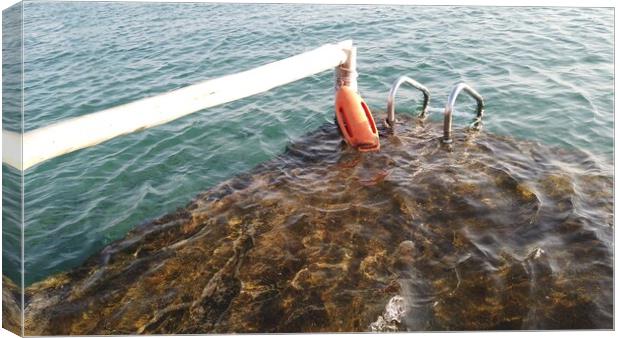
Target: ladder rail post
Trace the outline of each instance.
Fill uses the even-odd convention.
[[[428,111],[428,107],[430,100],[430,91],[424,86],[418,82],[411,78],[406,76],[400,76],[393,84],[388,95],[387,111],[387,115],[386,122],[389,127],[393,129],[395,122],[395,99],[396,93],[398,89],[403,83],[407,83],[411,85],[422,92],[424,96],[422,111],[418,117],[421,118],[425,118]]]
[[[479,127],[481,123],[484,113],[484,99],[478,92],[464,82],[461,82],[454,86],[448,98],[444,113],[444,133],[442,142],[447,144],[452,143],[452,115],[458,95],[463,91],[464,91],[477,101],[476,117],[475,118],[471,125],[474,127]]]

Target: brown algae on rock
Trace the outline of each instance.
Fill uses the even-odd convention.
[[[288,146],[282,155],[203,193],[183,209],[137,228],[123,239],[113,243],[75,269],[27,287],[25,333],[29,335],[147,334],[247,332],[337,332],[348,331],[613,328],[613,313],[613,227],[612,170],[602,161],[575,161],[588,154],[557,150],[484,132],[473,135],[457,130],[450,151],[440,143],[439,125],[420,125],[404,117],[395,135],[383,137],[381,152],[361,154],[343,146],[335,125],[327,125]]]

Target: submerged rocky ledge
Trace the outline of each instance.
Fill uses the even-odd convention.
[[[613,180],[611,167],[585,153],[559,149],[482,132],[455,131],[455,143],[449,147],[439,142],[441,126],[400,118],[395,136],[383,132],[381,152],[361,154],[342,145],[336,126],[329,124],[290,145],[282,155],[207,191],[181,210],[140,226],[75,269],[48,278],[25,288],[25,334],[30,335],[64,335],[156,333],[369,331],[374,330],[452,330],[613,328]],[[4,283],[3,309],[10,305],[11,284]]]

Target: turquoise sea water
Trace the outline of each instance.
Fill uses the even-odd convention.
[[[359,89],[378,119],[383,118],[389,86],[399,75],[409,75],[431,89],[431,119],[439,121],[449,91],[456,82],[465,81],[480,91],[487,103],[484,131],[589,152],[611,167],[613,147],[613,9],[293,5],[178,4],[138,3],[42,3],[27,3],[24,8],[25,130],[31,130],[65,118],[86,114],[288,57],[330,42],[352,38],[358,48]],[[25,173],[25,257],[26,285],[74,266],[139,224],[186,205],[197,194],[282,152],[287,143],[333,120],[333,72],[329,71],[249,98],[211,108],[158,127],[119,138],[45,162]],[[397,98],[397,113],[413,113],[421,102],[420,94],[403,87]],[[455,129],[469,120],[475,104],[464,95],[458,100]],[[4,264],[16,264],[13,260],[5,259]]]

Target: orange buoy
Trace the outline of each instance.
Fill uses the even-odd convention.
[[[337,123],[346,142],[351,146],[362,152],[378,151],[380,147],[379,138],[375,122],[373,118],[370,110],[364,101],[357,93],[347,86],[341,86],[336,94],[335,106]]]

